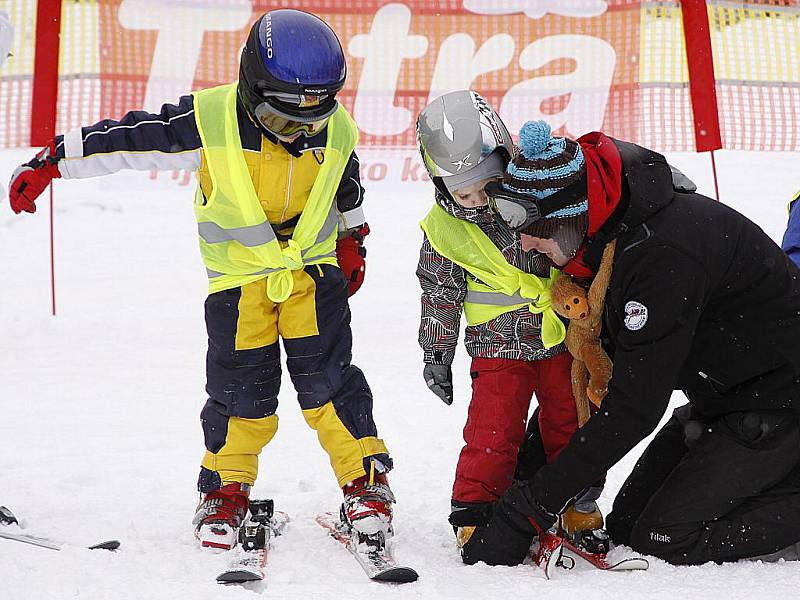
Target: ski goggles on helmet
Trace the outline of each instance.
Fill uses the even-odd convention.
[[[264,100],[255,105],[252,112],[253,116],[264,128],[278,136],[291,136],[299,133],[308,136],[317,134],[326,126],[329,119],[338,107],[338,103],[333,97],[325,96],[302,95],[281,93],[264,94]]]
[[[266,103],[256,107],[255,114],[255,118],[269,131],[278,136],[291,136],[298,133],[308,136],[314,135],[324,129],[330,117],[308,122],[302,122],[295,119],[290,119],[272,112],[268,109],[263,109]]]
[[[501,182],[495,181],[488,183],[484,189],[487,196],[489,208],[499,220],[509,228],[515,231],[522,231],[528,228],[536,222],[585,198],[587,193],[586,177],[581,177],[569,186],[542,199],[535,198],[528,194],[510,190],[504,187]]]

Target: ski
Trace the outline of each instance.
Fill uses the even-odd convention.
[[[17,519],[9,509],[0,505],[0,525],[6,526],[0,529],[0,538],[24,543],[40,547],[57,551],[61,550],[66,546],[76,546],[67,542],[5,530],[9,527],[21,528]],[[85,547],[91,549],[117,550],[120,546],[120,542],[116,540],[111,540]]]
[[[216,581],[221,584],[239,584],[256,581],[262,581],[265,577],[265,569],[270,548],[272,537],[281,535],[286,525],[290,519],[286,513],[274,511],[274,502],[270,500],[251,500],[249,504],[250,512],[248,519],[239,529],[239,544],[230,551],[233,555],[227,569],[216,577]]]
[[[538,540],[538,545],[531,557],[533,563],[543,571],[547,579],[551,579],[553,576],[557,567],[569,568],[562,557],[564,540],[559,536],[549,531],[540,534]]]
[[[629,557],[610,564],[606,559],[606,555],[589,553],[574,545],[570,540],[565,538],[563,541],[563,548],[571,554],[573,554],[600,570],[607,571],[627,571],[646,570],[650,567],[647,559],[640,557]]]
[[[357,543],[348,527],[344,525],[338,517],[328,511],[317,516],[315,520],[321,526],[338,542],[344,546],[354,557],[369,578],[374,581],[394,583],[404,583],[413,582],[418,579],[418,573],[412,568],[405,566],[398,565],[393,555],[390,542],[379,548]]]

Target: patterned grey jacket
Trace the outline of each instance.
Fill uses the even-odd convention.
[[[462,268],[435,251],[424,233],[417,273],[422,288],[419,342],[424,352],[424,362],[435,364],[452,364],[458,340],[459,326],[463,303],[467,291],[466,282],[471,275]],[[501,358],[531,361],[545,359],[565,351],[565,346],[561,344],[549,349],[544,349],[541,338],[541,316],[530,312],[526,307],[504,314],[484,324],[465,327],[465,345],[470,357]],[[541,276],[548,276],[550,263],[546,256],[533,252],[522,252],[519,235],[498,223],[487,208],[464,208],[437,191],[436,202],[451,215],[477,224],[501,251],[508,262],[526,272]]]

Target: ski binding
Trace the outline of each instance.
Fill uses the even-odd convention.
[[[265,570],[272,537],[280,535],[290,519],[286,513],[274,511],[274,500],[251,500],[249,504],[250,513],[246,522],[239,528],[238,545],[232,550],[233,556],[227,569],[218,575],[216,581],[222,584],[239,584],[255,581],[262,581],[265,577]]]
[[[574,544],[568,539],[563,539],[563,548],[571,554],[573,554],[600,570],[607,571],[638,571],[649,569],[649,561],[642,557],[631,557],[623,559],[613,563],[607,562],[605,554],[594,554],[587,552]]]
[[[394,583],[407,583],[417,581],[418,573],[411,567],[398,565],[393,555],[390,543],[381,539],[381,543],[377,543],[373,540],[365,540],[359,541],[357,533],[353,531],[332,513],[327,512],[316,516],[316,522],[326,530],[333,538],[344,546],[354,557],[369,578],[374,581]]]
[[[550,531],[540,533],[538,540],[538,546],[532,556],[532,562],[537,566],[542,569],[547,579],[552,579],[557,567],[570,569],[575,564],[569,564],[572,558],[563,556],[564,539]]]

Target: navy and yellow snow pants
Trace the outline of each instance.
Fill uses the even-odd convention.
[[[204,493],[231,482],[253,484],[257,476],[259,452],[275,435],[278,425],[277,408],[281,374],[281,364],[278,340],[280,335],[287,357],[287,367],[306,421],[317,433],[320,444],[328,454],[339,487],[365,474],[373,467],[379,471],[391,469],[391,461],[383,441],[378,438],[372,415],[372,394],[362,371],[351,363],[352,339],[346,280],[340,269],[332,265],[312,265],[294,273],[294,290],[286,301],[277,305],[267,298],[265,279],[207,296],[205,307],[209,344],[207,356],[207,402],[201,414],[206,447],[198,487]]]

